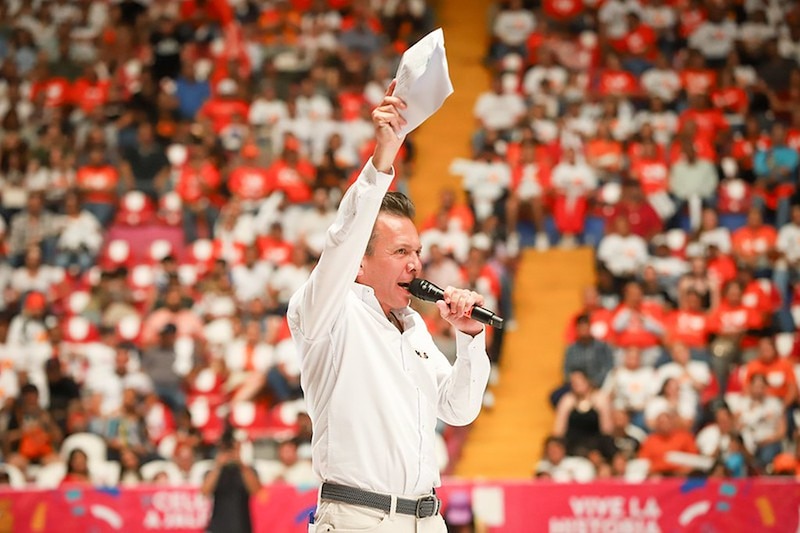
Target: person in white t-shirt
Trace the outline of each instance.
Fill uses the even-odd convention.
[[[568,77],[568,71],[563,67],[555,62],[553,52],[547,48],[543,47],[538,50],[537,57],[537,61],[525,74],[523,78],[522,87],[524,94],[531,96],[541,92],[543,82],[548,83],[550,89],[556,94],[561,94],[567,83]]]
[[[782,402],[777,398],[766,394],[767,385],[766,378],[762,373],[751,376],[748,393],[738,406],[737,414],[743,438],[749,451],[754,454],[761,467],[769,465],[778,453],[782,452],[782,443],[787,431],[786,415]]]
[[[699,431],[696,437],[696,444],[700,453],[709,457],[717,458],[728,452],[730,445],[736,434],[736,421],[730,409],[724,403],[715,407],[713,412],[714,416],[714,422],[707,425]]]
[[[638,347],[630,347],[625,350],[623,357],[622,365],[615,368],[610,372],[603,384],[602,390],[610,396],[613,408],[617,410],[622,410],[628,413],[632,423],[641,428],[645,429],[644,410],[648,401],[657,393],[656,382],[656,371],[651,367],[641,365],[641,353]]]
[[[251,245],[246,247],[243,253],[243,263],[234,266],[231,270],[231,281],[236,299],[241,303],[247,302],[255,298],[261,297],[266,291],[273,273],[273,268],[269,262],[259,258],[259,251],[256,245]]]
[[[659,388],[670,379],[674,379],[678,382],[679,390],[679,400],[682,407],[679,407],[679,412],[699,411],[701,394],[712,381],[712,374],[708,363],[698,360],[692,360],[689,348],[684,343],[674,342],[670,348],[671,361],[657,368],[657,376]]]
[[[481,128],[498,132],[505,134],[513,128],[525,114],[526,106],[522,96],[514,92],[505,92],[501,78],[497,77],[493,82],[492,89],[479,95],[474,107],[474,115]]]
[[[510,0],[506,8],[501,10],[495,17],[492,27],[492,31],[495,42],[492,47],[491,58],[500,59],[510,53],[516,53],[524,57],[526,53],[526,41],[535,28],[536,21],[532,11],[524,7],[522,0]]]
[[[583,230],[588,205],[587,198],[598,186],[598,178],[595,170],[584,161],[577,158],[575,150],[568,148],[564,152],[562,159],[552,170],[551,179],[551,184],[556,193],[555,203],[553,208],[556,227],[562,235],[562,245],[567,246],[574,245],[577,237]]]
[[[738,29],[735,22],[726,19],[724,11],[718,7],[712,7],[708,12],[707,20],[700,24],[689,37],[688,42],[689,47],[699,51],[705,57],[708,67],[723,67],[730,52],[734,49],[738,35]]]
[[[584,457],[567,456],[565,440],[560,437],[551,436],[546,439],[544,448],[544,456],[537,465],[534,473],[536,478],[548,478],[555,482],[566,483],[574,482],[585,483],[594,480],[596,476],[596,471],[592,462]]]
[[[246,401],[251,399],[260,391],[264,384],[267,372],[274,363],[274,348],[266,342],[259,321],[252,320],[244,324],[242,334],[235,339],[224,352],[224,358],[225,366],[230,373],[226,382],[226,388],[235,391],[233,401]]]
[[[596,256],[616,278],[626,278],[636,275],[647,262],[649,256],[647,244],[642,237],[631,233],[629,220],[621,216],[614,219],[613,232],[608,234],[601,239]]]
[[[311,273],[311,266],[308,252],[302,243],[297,243],[292,250],[290,262],[277,267],[269,283],[269,287],[268,291],[277,302],[282,305],[287,305],[291,297],[306,281]]]

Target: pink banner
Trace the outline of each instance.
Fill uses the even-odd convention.
[[[476,512],[492,533],[539,531],[555,533],[588,532],[659,532],[798,531],[798,514],[800,510],[800,483],[783,479],[756,478],[736,481],[668,480],[638,484],[607,482],[589,484],[513,483],[447,483],[439,492],[445,501],[455,490],[469,494]],[[197,533],[203,531],[210,512],[210,502],[194,488],[163,488],[150,486],[120,490],[73,488],[43,491],[29,490],[22,491],[0,490],[0,533],[75,531],[83,533],[128,532]],[[307,517],[314,509],[316,490],[300,491],[288,486],[268,486],[252,499],[252,507],[255,529],[259,533],[300,533],[306,531]]]

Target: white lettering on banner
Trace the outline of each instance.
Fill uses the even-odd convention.
[[[657,520],[662,514],[656,498],[650,497],[643,501],[635,496],[628,498],[621,496],[601,497],[590,496],[588,497],[573,497],[569,499],[569,506],[573,516],[550,517],[548,531],[553,533],[661,533]]]
[[[202,529],[207,525],[210,512],[209,501],[201,494],[194,491],[163,491],[152,494],[151,508],[146,510],[143,519],[143,528],[148,529],[176,530],[191,529]]]

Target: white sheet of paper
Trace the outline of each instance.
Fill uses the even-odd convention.
[[[442,29],[438,28],[427,35],[403,53],[396,75],[397,83],[393,94],[406,102],[407,108],[400,113],[408,122],[402,129],[402,134],[408,134],[435,113],[454,90],[450,79]]]

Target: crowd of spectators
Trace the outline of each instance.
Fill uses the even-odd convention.
[[[254,466],[262,482],[316,483],[310,468],[310,419],[304,411],[297,358],[284,317],[288,299],[314,267],[338,201],[372,149],[371,109],[381,99],[404,50],[433,27],[431,8],[422,0],[81,0],[28,0],[0,2],[0,291],[0,437],[3,479],[49,487],[64,483],[124,484],[153,482],[201,484],[223,435],[236,435],[243,460]],[[429,271],[438,284],[479,287],[496,300],[507,301],[510,288],[505,255],[495,255],[490,236],[475,229],[471,212],[444,190],[440,212],[423,222]],[[396,165],[395,188],[406,189],[414,154],[411,138]],[[430,320],[444,347],[454,342],[434,314]],[[448,455],[442,437],[440,444],[443,469]],[[498,355],[500,338],[495,336],[493,353]]]
[[[473,158],[455,161],[451,171],[462,176],[478,223],[490,220],[514,245],[570,248],[580,243],[596,247],[597,284],[585,291],[583,306],[567,327],[563,383],[551,396],[556,420],[535,475],[561,480],[625,477],[629,479],[687,474],[725,476],[799,473],[797,372],[800,350],[796,328],[800,307],[798,258],[800,254],[800,194],[797,189],[800,139],[800,11],[795,3],[776,1],[655,1],[509,0],[494,3],[489,21],[492,38],[485,58],[493,79],[492,89],[480,95],[473,109],[478,126],[472,140]]]

